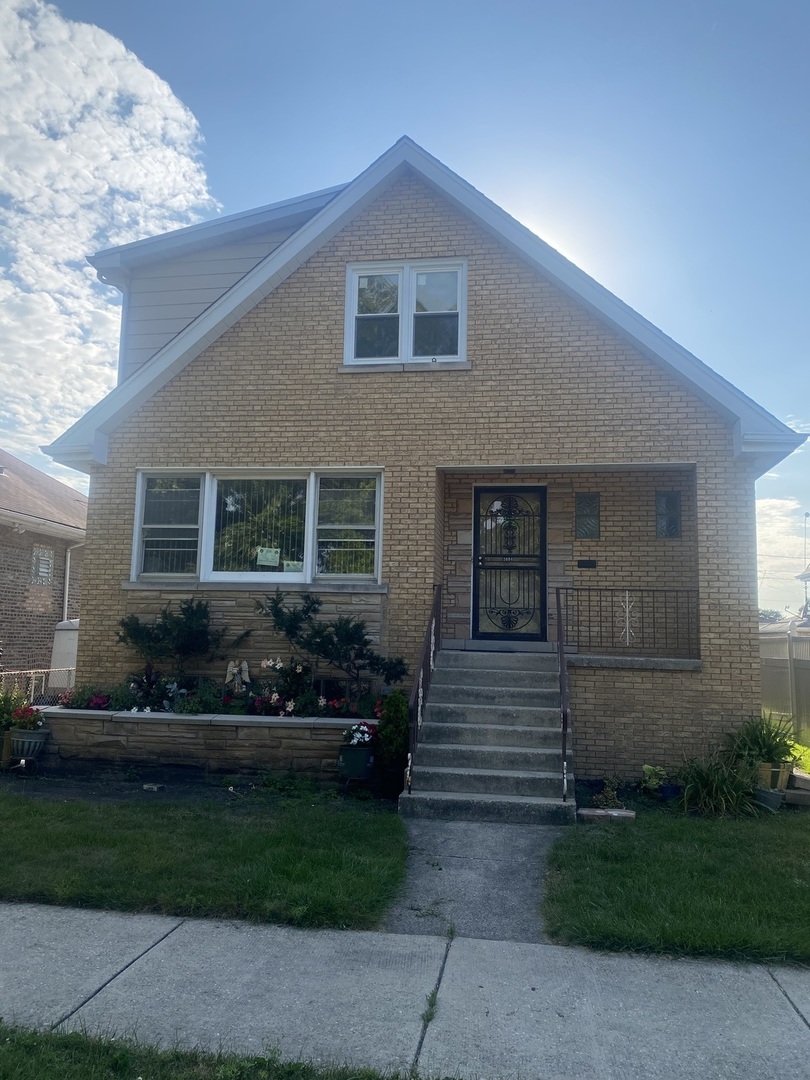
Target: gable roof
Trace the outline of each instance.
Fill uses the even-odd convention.
[[[106,463],[108,435],[246,313],[251,310],[408,169],[415,171],[425,182],[574,299],[628,339],[646,356],[685,383],[734,427],[735,453],[753,457],[763,472],[798,447],[807,436],[798,435],[666,335],[410,139],[403,137],[349,184],[260,209],[99,253],[92,261],[103,280],[115,282],[130,264],[184,251],[181,246],[234,236],[234,231],[250,229],[251,214],[259,225],[292,214],[299,201],[302,213],[312,212],[298,229],[58,439],[44,450],[61,463],[82,469],[92,461]]]
[[[1,449],[0,450],[0,523],[17,526],[30,532],[73,539],[80,541],[84,539],[88,500],[86,496]]]

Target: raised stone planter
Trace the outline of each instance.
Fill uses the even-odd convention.
[[[343,719],[295,717],[273,718],[226,714],[197,714],[111,712],[53,707],[45,711],[51,735],[44,763],[53,767],[75,761],[97,761],[107,763],[197,766],[214,772],[266,769],[273,771],[292,771],[324,779],[336,778],[338,751],[347,722]]]

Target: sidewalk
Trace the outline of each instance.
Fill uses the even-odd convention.
[[[473,1078],[523,1077],[527,1080],[686,1080],[778,1078],[805,1080],[810,1068],[810,970],[603,954],[545,944],[405,934],[311,931],[223,922],[6,904],[0,906],[0,1014],[8,1023],[134,1036],[145,1042],[257,1053],[276,1046],[283,1057],[405,1071],[415,1064],[421,1075]],[[435,1019],[423,1022],[427,996],[438,986]]]

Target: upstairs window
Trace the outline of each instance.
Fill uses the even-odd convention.
[[[418,262],[357,265],[348,267],[345,356],[346,363],[426,362],[464,359],[466,350],[465,265],[463,261],[416,261]]]

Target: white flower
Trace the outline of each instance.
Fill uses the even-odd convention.
[[[144,710],[145,713],[151,713],[151,707],[145,707]]]
[[[276,670],[282,670],[284,665],[282,661],[279,657],[276,661],[275,666]]]
[[[276,704],[279,700],[279,694],[275,692],[272,692],[270,700],[271,704]]]
[[[297,665],[295,671],[299,674],[303,672],[303,668],[301,665]]]
[[[268,668],[271,664],[272,662],[268,659],[263,659],[260,663],[260,667],[264,669]]]
[[[286,711],[291,714],[294,710],[295,704],[294,700],[288,700],[286,704]]]
[[[137,707],[133,707],[130,711],[132,713],[136,713],[138,712],[138,708]]]
[[[325,707],[327,703],[327,701],[325,697],[322,696],[318,698],[318,706],[321,708]]]

